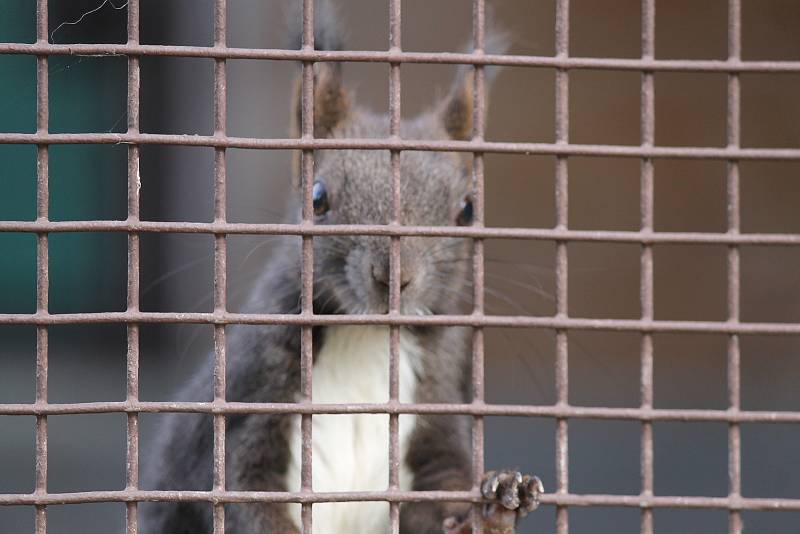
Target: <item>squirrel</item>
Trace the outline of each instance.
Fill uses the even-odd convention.
[[[320,403],[378,403],[389,401],[389,326],[334,325],[313,327],[312,399]],[[389,416],[385,414],[313,415],[312,420],[312,485],[314,491],[349,491],[386,490],[389,477]],[[325,235],[314,237],[314,314],[380,314],[388,311],[390,237]],[[229,490],[300,491],[300,415],[287,414],[234,414],[226,416],[226,482]],[[389,151],[337,150],[315,153],[313,197],[315,224],[386,224],[390,221],[392,180]],[[228,326],[227,401],[296,403],[300,398],[300,327],[295,325]],[[399,417],[400,490],[468,490],[472,487],[470,417],[461,415],[404,414]],[[461,327],[400,327],[399,401],[424,403],[470,403],[471,364],[469,329]],[[406,314],[465,314],[471,280],[472,240],[465,237],[401,237],[401,313]],[[472,224],[471,157],[452,153],[409,151],[400,156],[402,219],[405,224],[445,226]],[[155,457],[143,477],[144,484],[161,489],[210,489],[213,436],[208,414],[170,414],[165,419]],[[318,138],[383,138],[389,135],[389,117],[358,107],[343,82],[341,65],[333,61],[314,64],[314,136]],[[518,520],[536,507],[543,488],[540,479],[511,470],[486,472],[481,485],[484,533],[513,534]],[[449,93],[426,113],[399,125],[403,139],[469,140],[473,132],[473,69],[462,66]],[[295,240],[265,265],[246,311],[250,313],[300,313],[300,251]],[[385,502],[314,503],[312,511],[313,534],[389,533],[389,504]],[[400,506],[400,533],[457,534],[472,532],[472,504],[464,502],[406,502]],[[226,533],[293,534],[301,532],[299,503],[226,504]],[[139,511],[141,531],[148,534],[192,534],[211,531],[211,507],[206,503],[149,503]],[[315,47],[325,50],[342,50],[342,39],[334,12],[326,1],[316,7]],[[182,398],[204,398],[210,390],[211,368],[208,364],[183,391]],[[293,123],[299,124],[300,83],[296,84]]]

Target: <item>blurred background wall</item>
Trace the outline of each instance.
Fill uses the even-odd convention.
[[[123,414],[53,416],[49,418],[49,491],[58,492],[124,488],[125,418]],[[125,395],[125,325],[70,325],[50,329],[50,402],[123,400]],[[125,309],[125,236],[105,234],[51,235],[51,313]],[[125,57],[50,58],[51,132],[125,131]],[[126,147],[65,145],[50,148],[51,218],[56,220],[125,218]],[[152,133],[212,134],[213,59],[146,57],[141,60],[141,130]],[[141,235],[143,311],[211,311],[213,241],[209,235]],[[141,150],[142,218],[148,220],[212,221],[213,148],[143,146]],[[722,423],[656,423],[655,428],[655,494],[723,496],[727,494],[727,427]],[[725,319],[725,247],[661,245],[655,247],[655,318],[719,321]],[[573,317],[639,318],[639,245],[575,243],[569,245],[569,313]],[[724,335],[655,335],[655,408],[726,408]],[[636,407],[639,403],[639,336],[633,333],[575,332],[570,334],[570,402],[575,405]],[[570,422],[570,491],[577,493],[639,494],[639,422],[574,420]],[[637,72],[573,71],[570,75],[570,140],[576,143],[639,144],[640,77]],[[639,226],[639,162],[634,159],[573,157],[569,163],[569,227],[576,229],[637,230]],[[656,145],[725,146],[725,74],[656,73]],[[725,232],[725,162],[669,159],[655,163],[655,230]],[[554,402],[554,332],[544,330],[487,329],[487,400],[493,402],[546,405]],[[554,226],[554,157],[488,154],[486,158],[487,225],[550,228]],[[554,243],[488,241],[488,306],[491,313],[542,315],[554,314]],[[291,89],[297,66],[279,61],[228,60],[228,133],[234,136],[287,137]],[[491,140],[546,142],[554,141],[554,70],[543,68],[506,68],[492,88],[487,137]],[[239,222],[282,222],[291,190],[289,151],[228,150],[228,220]],[[742,305],[743,321],[800,322],[800,249],[742,247]],[[750,147],[797,147],[800,142],[800,75],[746,74],[742,76],[742,145]],[[800,339],[758,336],[742,338],[742,409],[800,410]],[[210,351],[213,329],[198,325],[142,325],[141,399],[168,400]],[[800,497],[800,426],[743,424],[743,495],[750,497]],[[722,60],[726,57],[726,1],[657,1],[656,57]],[[800,232],[798,162],[745,162],[741,164],[743,232]],[[639,0],[571,1],[570,55],[637,58],[641,53]],[[487,467],[513,466],[538,474],[549,489],[555,488],[555,422],[547,419],[486,418]],[[471,3],[465,0],[403,0],[403,48],[415,51],[461,51],[471,36]],[[800,4],[791,0],[743,1],[743,59],[800,59]],[[141,0],[141,42],[148,44],[212,44],[212,0]],[[511,33],[513,54],[554,55],[554,0],[490,1],[497,25]],[[0,233],[0,312],[33,312],[35,299],[35,237]],[[0,131],[35,131],[35,58],[0,55]],[[229,46],[280,47],[285,46],[285,0],[229,0]],[[29,327],[0,327],[0,402],[34,401],[35,330]],[[0,145],[0,220],[35,219],[35,148]],[[34,417],[0,417],[0,492],[31,492],[34,481]],[[125,507],[117,503],[48,507],[48,533],[102,533],[122,531]],[[338,2],[351,49],[387,49],[388,2],[344,0]],[[232,235],[229,240],[230,309],[238,309],[271,252],[268,238]],[[403,64],[403,116],[415,116],[447,91],[455,67]],[[76,25],[60,26],[52,42],[125,42],[126,11],[108,4]],[[388,65],[347,63],[344,76],[360,102],[378,111],[388,109]],[[576,508],[570,510],[570,532],[638,532],[638,509]],[[657,533],[726,533],[726,511],[656,510]],[[0,41],[34,41],[34,1],[4,0],[0,9]],[[744,513],[747,532],[797,532],[800,513]],[[50,29],[77,20],[101,0],[51,0]],[[32,532],[33,508],[0,507],[0,533]],[[528,518],[522,533],[554,531],[554,508],[544,507]],[[156,415],[142,415],[142,465],[146,464]]]

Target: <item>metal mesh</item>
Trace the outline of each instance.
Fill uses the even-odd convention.
[[[312,503],[375,500],[389,502],[392,532],[399,532],[399,505],[406,501],[463,501],[475,503],[474,517],[480,517],[478,484],[484,468],[483,417],[494,415],[544,417],[556,420],[556,490],[542,497],[543,505],[556,507],[557,533],[568,533],[570,506],[621,506],[641,509],[641,533],[652,533],[654,508],[708,508],[728,510],[730,533],[742,532],[741,510],[800,510],[800,499],[742,498],[740,423],[800,423],[800,412],[740,410],[740,335],[800,335],[800,323],[740,322],[740,245],[798,246],[800,234],[740,234],[739,162],[743,160],[800,160],[800,149],[741,148],[740,143],[740,74],[752,72],[800,73],[800,61],[741,61],[741,0],[728,0],[728,60],[663,60],[654,58],[655,0],[642,0],[641,59],[585,58],[569,56],[569,0],[557,0],[555,57],[486,55],[484,0],[473,0],[473,53],[412,53],[401,50],[401,0],[390,0],[389,48],[386,52],[314,51],[314,1],[303,0],[303,47],[299,50],[227,48],[226,0],[215,0],[214,43],[212,47],[140,45],[139,40],[139,0],[128,0],[128,42],[124,44],[49,44],[47,0],[37,0],[37,40],[34,44],[2,43],[0,53],[37,56],[37,133],[0,133],[0,143],[37,145],[37,217],[34,222],[1,221],[0,231],[37,234],[37,305],[35,314],[0,314],[0,324],[29,324],[37,327],[36,395],[34,404],[0,404],[0,415],[36,416],[36,490],[30,494],[0,494],[0,505],[35,505],[37,534],[47,533],[47,506],[56,504],[126,502],[128,533],[137,533],[137,503],[145,501],[204,501],[213,504],[214,533],[225,532],[225,503],[301,502],[303,531],[311,533]],[[128,237],[127,310],[123,312],[49,314],[48,309],[48,237],[51,232],[124,232]],[[48,55],[123,55],[128,58],[127,133],[52,134],[48,129]],[[48,403],[48,327],[54,324],[122,323],[127,325],[127,398],[124,402]],[[334,234],[378,235],[391,237],[389,314],[316,316],[312,308],[313,237]],[[388,403],[327,405],[312,403],[312,326],[337,324],[390,325],[390,399]],[[55,494],[47,491],[48,440],[47,421],[50,414],[127,413],[126,489]],[[386,492],[322,493],[311,491],[312,414],[388,413],[390,425],[389,486]],[[75,143],[128,144],[128,213],[125,221],[49,221],[48,146]],[[313,150],[346,148],[390,150],[392,175],[392,216],[389,225],[313,226]],[[231,137],[226,134],[226,60],[240,58],[302,61],[302,136],[298,139],[266,139]],[[236,413],[300,413],[302,418],[301,492],[228,491],[225,484],[225,415]],[[225,396],[225,337],[228,324],[292,324],[301,326],[301,400],[298,404],[226,402]],[[226,236],[233,234],[297,235],[302,237],[302,305],[300,314],[240,314],[227,311]],[[160,313],[139,311],[140,234],[150,232],[200,233],[214,235],[214,307],[212,313]],[[386,139],[314,139],[313,134],[313,63],[321,61],[386,62],[390,67],[390,136]],[[139,400],[139,328],[142,323],[201,323],[214,325],[214,402],[144,402]],[[471,314],[455,316],[401,316],[400,311],[400,236],[464,236],[474,240],[474,307]],[[153,55],[214,58],[214,133],[210,136],[164,135],[139,132],[140,57]],[[211,491],[144,491],[139,489],[139,414],[162,412],[212,413],[214,433],[213,487]],[[458,325],[472,327],[472,404],[401,404],[398,399],[399,328],[404,325]],[[302,151],[303,215],[301,224],[239,224],[226,221],[226,152],[227,148],[296,149]],[[472,491],[399,491],[399,414],[466,414],[473,417],[472,464],[475,478]],[[719,333],[727,336],[728,409],[654,409],[653,404],[653,334],[661,332]],[[727,319],[723,321],[674,321],[653,319],[653,246],[662,243],[727,245]],[[140,146],[146,144],[214,147],[214,220],[210,223],[140,221]],[[474,67],[474,131],[470,141],[406,140],[399,137],[401,90],[400,67],[404,63],[468,64]],[[722,497],[653,495],[653,423],[659,421],[714,421],[728,423],[728,496]],[[472,152],[475,223],[470,227],[411,227],[401,225],[400,154],[404,149]],[[484,327],[548,328],[556,331],[556,403],[551,406],[504,405],[484,403]],[[550,317],[484,315],[484,240],[491,238],[550,241],[556,243],[556,314]],[[638,408],[582,407],[569,405],[568,336],[574,330],[630,331],[640,334],[641,403]],[[636,243],[640,244],[640,319],[586,319],[568,315],[568,242]],[[654,145],[654,73],[663,71],[727,73],[727,146],[721,147],[660,147]],[[556,68],[556,134],[554,143],[485,142],[484,68],[487,64]],[[577,494],[569,493],[568,426],[569,419],[611,419],[641,421],[641,491],[638,495]],[[641,71],[641,137],[639,146],[572,144],[569,139],[569,73],[577,68]],[[568,160],[570,156],[613,156],[641,160],[641,226],[639,231],[571,231],[568,222]],[[493,228],[484,226],[484,153],[548,154],[556,157],[556,225],[553,229]],[[727,163],[727,233],[654,232],[654,160],[661,158],[714,159]]]

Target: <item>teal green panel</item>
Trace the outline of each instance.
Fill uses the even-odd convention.
[[[0,55],[0,132],[31,133],[36,132],[36,60],[35,56],[13,55]]]
[[[50,312],[55,313],[65,313],[111,311],[125,311],[126,304],[127,235],[123,233],[87,233],[55,233],[50,235]]]
[[[0,233],[0,313],[32,313],[36,311],[36,235],[19,233]]]
[[[35,313],[36,283],[36,236],[32,234],[0,233],[0,313]],[[34,56],[0,55],[0,132],[36,132],[36,60]],[[36,151],[34,146],[0,145],[0,220],[34,220],[36,213]],[[29,0],[1,0],[0,5],[0,42],[35,42],[35,19],[36,3]]]
[[[0,220],[34,220],[36,216],[36,147],[29,145],[6,145],[0,144]],[[0,276],[4,276],[2,270],[0,270]]]
[[[65,312],[123,310],[125,306],[126,239],[124,234],[76,234],[52,235],[50,256],[51,276],[50,310],[55,313]],[[51,147],[50,176],[50,218],[56,220],[124,219],[126,214],[127,177],[126,168],[127,147],[108,145]],[[125,96],[127,79],[127,60],[123,57],[105,58],[54,58],[51,62],[57,73],[50,77],[50,130],[54,132],[94,132],[123,131],[127,128]]]
[[[126,112],[127,70],[127,57],[52,57],[50,63],[53,73],[50,77],[50,131],[56,133],[95,132],[124,132],[127,128]]]
[[[14,42],[33,43],[36,39],[36,4],[35,0],[2,0],[0,3],[0,42]]]
[[[48,63],[49,93],[49,132],[95,132],[126,131],[127,58],[50,56]],[[126,238],[124,234],[54,234],[49,238],[50,288],[50,310],[54,312],[125,309]],[[55,220],[124,219],[126,214],[126,146],[98,146],[51,146],[49,150],[49,218]],[[0,132],[34,132],[36,128],[36,57],[0,54]],[[0,311],[35,311],[36,259],[36,235],[6,234],[0,236]],[[36,146],[0,145],[0,220],[33,220],[36,215]],[[0,42],[35,42],[35,2],[31,0],[0,0]],[[82,26],[86,33],[102,37],[107,26],[96,21]],[[109,13],[120,19],[124,29],[124,11]],[[84,39],[83,33],[75,39]]]
[[[50,219],[55,220],[124,220],[127,215],[127,145],[59,145],[50,147]]]

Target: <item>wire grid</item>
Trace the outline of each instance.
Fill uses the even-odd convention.
[[[37,327],[36,395],[34,404],[0,404],[0,415],[32,415],[36,417],[35,491],[30,494],[0,494],[0,505],[33,505],[36,509],[36,533],[47,533],[47,505],[125,501],[127,533],[137,533],[137,503],[145,501],[203,501],[212,503],[214,534],[225,533],[225,503],[301,502],[303,532],[311,532],[312,503],[343,501],[389,501],[392,532],[399,532],[399,503],[410,501],[472,501],[474,518],[480,518],[479,482],[483,467],[483,417],[491,415],[545,417],[556,419],[556,492],[542,496],[542,504],[556,507],[557,533],[568,533],[570,506],[623,506],[641,509],[641,533],[652,533],[654,508],[711,508],[729,511],[729,533],[742,533],[741,510],[800,510],[800,499],[744,498],[741,494],[741,423],[800,423],[800,412],[740,410],[740,335],[800,335],[800,324],[741,322],[739,318],[740,247],[746,245],[800,246],[800,234],[740,234],[739,160],[800,160],[800,149],[741,148],[740,143],[740,74],[744,72],[800,72],[800,61],[741,61],[741,0],[728,0],[728,60],[662,60],[654,58],[655,0],[642,0],[641,59],[583,58],[569,56],[569,0],[556,0],[556,56],[548,57],[485,54],[485,1],[473,0],[473,53],[404,53],[401,43],[401,0],[390,0],[389,48],[386,52],[314,51],[314,1],[304,0],[301,50],[227,48],[227,0],[215,0],[213,47],[140,45],[139,40],[139,0],[128,0],[127,44],[49,44],[47,0],[37,0],[37,40],[35,44],[0,43],[0,53],[37,56],[37,128],[34,134],[0,133],[0,143],[37,145],[37,219],[31,222],[1,221],[0,231],[37,234],[37,305],[35,314],[0,314],[0,324],[31,324]],[[126,312],[48,314],[48,236],[51,232],[119,231],[128,235],[128,284]],[[125,134],[51,134],[48,130],[48,55],[118,54],[128,57],[128,128]],[[124,402],[47,403],[48,327],[52,324],[126,323],[127,327],[127,396]],[[127,413],[126,487],[123,491],[47,492],[47,415],[112,412]],[[389,314],[314,316],[312,305],[313,236],[334,234],[378,235],[391,237]],[[311,400],[313,325],[374,324],[390,326],[390,401],[378,404],[315,404]],[[49,221],[48,146],[69,143],[128,144],[128,215],[125,221]],[[390,426],[388,491],[313,493],[311,485],[311,415],[355,413],[388,413]],[[226,136],[226,60],[234,57],[302,61],[302,136],[298,139],[257,139]],[[302,305],[301,314],[237,314],[226,311],[226,236],[230,234],[302,235]],[[313,150],[341,148],[382,149],[391,151],[392,215],[389,225],[313,226]],[[213,313],[154,313],[139,311],[139,234],[148,232],[206,233],[215,236]],[[301,326],[301,403],[228,403],[225,398],[225,327],[230,324],[291,324]],[[302,417],[301,492],[227,491],[225,484],[225,415],[236,413],[295,413]],[[360,61],[390,64],[390,136],[386,139],[314,139],[313,134],[313,63],[321,61]],[[145,402],[139,400],[139,325],[143,323],[205,323],[214,325],[214,400],[210,402]],[[474,240],[474,309],[470,315],[400,316],[400,236],[465,236]],[[139,130],[140,56],[214,57],[214,135],[208,136],[145,134]],[[139,413],[188,412],[214,415],[213,489],[209,491],[144,491],[139,489]],[[399,328],[404,325],[469,326],[473,331],[472,404],[401,404],[398,400]],[[231,148],[296,149],[302,150],[303,218],[300,224],[235,224],[226,222],[226,149]],[[139,147],[143,144],[206,146],[214,148],[214,221],[210,223],[140,221]],[[399,491],[398,415],[402,414],[461,414],[473,416],[473,488],[468,491]],[[728,410],[653,408],[653,334],[659,332],[700,332],[727,335]],[[727,321],[665,321],[653,319],[653,245],[663,243],[727,245]],[[404,140],[399,137],[401,89],[400,67],[404,63],[462,63],[474,66],[474,128],[471,141]],[[727,497],[653,495],[653,426],[654,421],[715,421],[728,423],[729,493]],[[484,404],[483,327],[549,328],[556,331],[556,405],[546,406]],[[400,154],[404,149],[472,152],[475,223],[470,227],[413,227],[401,225]],[[640,243],[640,320],[575,318],[568,314],[568,243],[583,241]],[[640,332],[641,403],[638,408],[582,407],[569,405],[568,334],[572,329]],[[551,317],[484,315],[484,240],[492,237],[556,242],[556,315]],[[658,71],[727,72],[727,147],[695,147],[659,147],[654,145],[654,73]],[[485,142],[484,68],[487,64],[556,68],[556,129],[555,144]],[[578,418],[641,421],[641,491],[639,495],[571,494],[568,485],[568,420]],[[641,137],[639,146],[581,145],[569,143],[569,71],[577,68],[641,71]],[[568,157],[577,155],[634,157],[641,160],[641,225],[638,231],[570,231],[568,223]],[[654,232],[654,159],[679,157],[724,160],[727,164],[727,233]],[[487,228],[484,224],[484,152],[555,155],[556,159],[556,227],[551,229]]]

